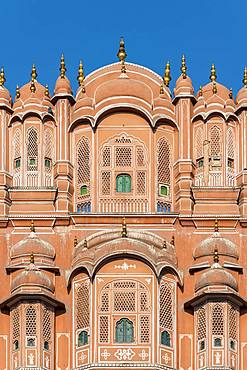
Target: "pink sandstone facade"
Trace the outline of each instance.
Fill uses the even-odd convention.
[[[122,40],[118,54],[119,62],[100,68],[84,78],[82,62],[78,72],[79,89],[73,96],[63,57],[53,97],[37,80],[37,72],[33,65],[30,82],[17,90],[13,102],[5,85],[4,70],[0,74],[0,276],[1,281],[0,306],[0,370],[35,369],[59,370],[84,369],[177,369],[181,370],[220,369],[247,370],[247,254],[245,250],[247,246],[247,69],[244,74],[244,84],[234,100],[231,90],[217,82],[215,67],[211,67],[210,82],[195,95],[183,56],[180,76],[172,93],[169,88],[171,66],[167,63],[163,78],[143,66],[127,63],[124,45]]]

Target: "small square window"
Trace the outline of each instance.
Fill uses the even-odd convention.
[[[14,167],[16,168],[20,168],[21,166],[21,159],[20,158],[16,158],[14,161]]]
[[[233,169],[234,167],[234,160],[230,158],[228,158],[228,167]]]
[[[204,165],[204,159],[203,158],[199,158],[196,162],[197,168],[202,168]]]
[[[159,187],[159,195],[163,197],[167,197],[169,194],[169,186],[165,184],[160,184]]]
[[[36,164],[36,159],[34,158],[29,158],[29,165],[31,166],[35,166]]]
[[[47,158],[45,158],[45,167],[49,169],[51,168],[51,159]]]

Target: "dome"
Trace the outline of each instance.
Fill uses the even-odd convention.
[[[220,263],[214,263],[212,267],[207,271],[203,273],[202,274],[197,281],[195,285],[195,291],[212,286],[227,286],[236,291],[238,290],[237,282],[236,281],[234,277],[227,271],[222,268],[219,264]]]
[[[219,255],[222,255],[231,257],[237,259],[239,258],[239,255],[237,246],[231,241],[227,239],[222,237],[219,232],[215,232],[212,236],[202,241],[195,249],[193,255],[195,259],[202,257],[214,255],[215,251],[216,250],[217,250]]]
[[[11,97],[9,92],[8,89],[7,90],[4,86],[0,86],[0,101],[4,100],[6,105],[6,102],[9,106],[11,103]]]
[[[246,103],[247,103],[247,86],[245,86],[241,88],[238,93],[236,99],[237,104]]]
[[[52,259],[56,258],[55,257],[55,251],[52,245],[49,243],[40,239],[35,232],[32,231],[29,236],[20,241],[12,247],[10,251],[10,255],[11,259],[12,259],[23,256],[30,256],[30,253],[33,253],[34,256],[38,256],[45,257]]]
[[[217,96],[217,95],[224,100],[224,101],[229,99],[230,90],[228,88],[221,84],[217,82],[216,83],[217,92],[215,95],[213,92],[213,82],[211,82],[202,87],[202,94],[206,101],[207,100],[212,96],[214,95]],[[199,95],[199,91],[197,94],[197,98]]]
[[[46,274],[37,267],[32,263],[30,263],[30,264],[25,270],[21,272],[12,280],[11,287],[11,292],[13,292],[18,289],[25,290],[23,289],[27,288],[30,290],[30,288],[36,289],[35,288],[45,289],[53,293],[55,289],[53,284]]]
[[[151,104],[152,100],[152,92],[149,86],[142,82],[126,76],[123,78],[121,77],[112,79],[112,80],[102,83],[97,89],[95,93],[95,104],[106,99],[113,96],[118,96],[120,97],[124,96],[135,97],[143,100]]]
[[[63,77],[59,76],[56,82],[54,92],[55,96],[57,94],[72,94],[72,91],[70,82],[66,76]]]
[[[181,94],[182,95],[187,95],[185,94],[193,95],[194,93],[194,91],[190,77],[187,76],[187,74],[184,78],[183,75],[180,75],[176,82],[176,85],[174,91],[174,95],[176,96]]]

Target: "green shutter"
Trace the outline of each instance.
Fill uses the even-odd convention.
[[[128,318],[124,318],[122,319],[116,323],[116,332],[115,339],[117,343],[132,343],[134,340],[134,331],[133,322],[127,319]]]
[[[116,181],[116,191],[119,192],[127,193],[131,192],[131,176],[127,174],[121,174],[117,176]]]

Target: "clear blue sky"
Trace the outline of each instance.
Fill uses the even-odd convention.
[[[36,64],[38,72],[38,80],[43,84],[48,83],[51,93],[58,73],[60,54],[64,52],[67,69],[67,76],[70,78],[74,92],[77,87],[76,77],[79,60],[83,58],[85,75],[104,65],[117,61],[116,57],[120,36],[124,36],[128,56],[127,61],[144,65],[162,75],[167,60],[171,62],[172,88],[179,73],[181,54],[185,52],[189,74],[196,89],[208,81],[211,63],[215,63],[219,82],[233,88],[234,96],[242,84],[243,67],[247,64],[247,0],[169,0],[144,1],[134,0],[79,0],[8,0],[2,0],[1,5],[1,39],[0,64],[5,67],[7,81],[6,85],[14,94],[16,84],[22,85],[29,80],[32,62]]]

